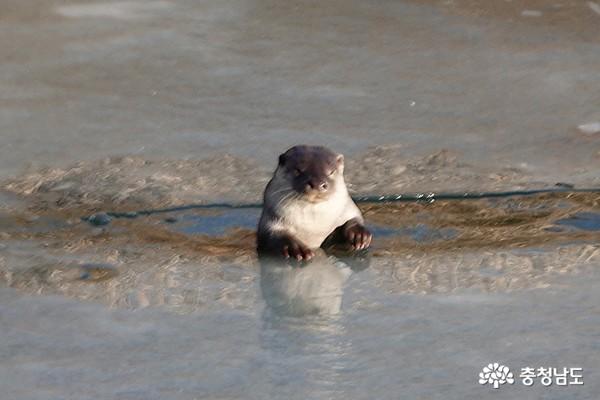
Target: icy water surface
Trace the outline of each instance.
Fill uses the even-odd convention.
[[[19,174],[28,164],[64,167],[71,163],[129,154],[152,160],[200,159],[216,153],[249,157],[270,170],[275,155],[294,143],[324,143],[346,154],[361,155],[369,145],[403,145],[403,156],[387,173],[398,176],[407,157],[423,157],[445,149],[459,155],[458,160],[503,176],[507,170],[534,177],[526,183],[541,181],[552,184],[559,181],[590,184],[599,177],[598,132],[600,94],[600,19],[593,2],[528,0],[508,2],[467,0],[447,1],[300,1],[290,5],[268,0],[204,1],[187,0],[175,1],[36,1],[4,0],[0,32],[0,160],[0,176]],[[475,188],[470,180],[455,182],[464,188]],[[437,190],[443,181],[432,181],[426,189]]]
[[[595,271],[583,280],[557,276],[552,287],[513,292],[497,292],[461,287],[461,281],[444,292],[426,295],[394,289],[394,278],[383,269],[370,268],[355,273],[345,265],[324,263],[300,267],[282,267],[280,272],[221,263],[220,278],[204,282],[183,266],[159,267],[160,271],[139,272],[159,276],[139,278],[136,302],[128,302],[126,310],[49,295],[29,297],[7,288],[0,289],[3,357],[0,380],[6,398],[46,398],[185,399],[204,398],[359,399],[407,397],[441,399],[479,398],[562,399],[593,399],[598,396],[598,329],[599,279]],[[584,367],[585,385],[568,388],[518,385],[503,387],[499,394],[477,384],[477,375],[481,368],[494,360],[515,368],[534,365]],[[545,260],[533,252],[502,252],[482,258],[491,264],[478,266],[496,271],[487,281],[500,283],[505,273],[493,264],[504,258],[517,264],[533,262],[531,273]],[[598,265],[598,248],[577,252],[581,266]],[[141,293],[158,289],[143,286],[163,280],[161,300]],[[122,290],[117,286],[104,283],[106,293]],[[195,268],[204,268],[204,263],[194,260]],[[472,253],[473,261],[482,257]]]
[[[485,398],[564,399],[596,399],[599,392],[600,291],[598,230],[565,228],[564,222],[598,214],[598,194],[562,193],[501,199],[360,205],[377,237],[369,254],[319,254],[312,262],[299,264],[255,259],[253,230],[259,209],[188,210],[130,218],[116,218],[99,227],[81,219],[83,210],[23,211],[2,215],[0,258],[0,341],[2,352],[0,386],[8,398],[31,399],[75,398],[156,399],[225,398],[338,399],[395,399],[399,397],[439,399]],[[496,361],[509,365],[516,373],[525,366],[584,367],[585,385],[568,387],[523,386],[519,381],[498,391],[478,384],[478,374],[483,366]]]

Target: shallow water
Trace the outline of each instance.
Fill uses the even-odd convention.
[[[256,229],[261,210],[254,208],[242,208],[244,209],[222,210],[213,210],[213,215],[187,215],[185,214],[180,217],[168,217],[163,220],[167,223],[172,224],[175,230],[188,234],[193,234],[214,235],[221,236],[227,233],[227,231],[235,228]],[[454,238],[457,234],[456,230],[449,228],[434,229],[426,224],[422,223],[418,223],[413,226],[401,228],[393,228],[388,226],[371,224],[369,228],[375,236],[379,237],[400,236],[407,236],[417,242],[448,239]]]
[[[579,229],[594,231],[600,231],[600,214],[596,213],[577,213],[571,217],[556,222],[559,224],[573,227]]]
[[[251,280],[242,310],[226,304],[179,314],[168,305],[160,308],[150,306],[136,311],[114,309],[55,296],[32,297],[21,295],[9,289],[0,289],[0,314],[2,322],[2,360],[0,382],[6,398],[116,398],[120,399],[261,398],[310,398],[397,399],[399,394],[412,398],[425,397],[435,399],[486,398],[565,399],[594,399],[598,393],[598,328],[599,280],[596,273],[583,280],[560,279],[557,287],[518,293],[486,293],[466,291],[432,295],[405,294],[387,290],[377,282],[377,275],[368,269],[347,278],[328,281],[331,286],[344,282],[337,292],[324,291],[318,300],[320,309],[329,311],[337,305],[337,295],[343,296],[340,313],[332,315],[293,317],[279,314],[268,308],[259,294],[257,270],[243,274]],[[585,368],[585,385],[566,388],[518,385],[503,387],[499,394],[477,384],[477,375],[483,366],[497,360],[515,369],[525,366],[572,366]],[[318,268],[310,279],[322,279],[325,274]]]
[[[253,236],[259,209],[186,210],[129,218],[109,218],[92,225],[81,217],[211,202],[257,203],[281,151],[297,142],[325,144],[346,154],[345,175],[352,195],[600,187],[600,156],[596,129],[600,116],[600,16],[596,2],[526,0],[506,2],[460,1],[298,2],[292,5],[269,1],[135,1],[101,2],[5,0],[0,25],[0,276],[0,398],[5,399],[412,399],[598,399],[600,395],[600,242],[598,193],[561,193],[479,200],[360,205],[376,240],[368,254],[322,254],[310,264],[270,264],[256,258]],[[514,384],[497,390],[477,384],[481,367],[496,361],[508,365],[518,377],[519,367],[583,367],[585,385],[564,387]]]

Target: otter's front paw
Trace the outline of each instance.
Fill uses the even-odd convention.
[[[299,261],[304,260],[311,260],[314,256],[314,252],[310,249],[295,239],[290,238],[283,241],[281,250],[284,257],[289,258],[293,258]]]
[[[354,224],[344,229],[344,235],[349,244],[351,245],[354,250],[360,250],[365,249],[369,247],[372,240],[372,236],[371,232],[362,225],[358,224]]]

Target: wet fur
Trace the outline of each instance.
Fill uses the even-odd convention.
[[[259,253],[278,253],[285,242],[294,241],[312,250],[321,246],[325,240],[339,228],[350,225],[363,225],[363,216],[348,193],[343,175],[343,157],[327,149],[306,146],[299,148],[293,148],[280,157],[280,162],[264,193],[264,208],[259,222],[257,240]],[[319,201],[310,201],[310,196],[299,192],[298,181],[315,179],[319,182],[324,182],[326,174],[328,187],[327,195]],[[292,171],[299,164],[303,164],[302,168],[308,171],[307,176],[295,179]],[[337,161],[334,174],[329,175],[328,167],[331,163],[330,157]]]

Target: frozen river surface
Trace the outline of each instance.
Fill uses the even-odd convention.
[[[108,309],[99,305],[78,302],[59,297],[25,297],[9,289],[0,289],[1,352],[0,388],[7,399],[249,399],[387,399],[410,398],[445,399],[597,399],[599,392],[599,281],[597,276],[590,282],[574,282],[564,289],[534,291],[526,294],[460,294],[424,296],[388,293],[374,287],[371,274],[360,274],[345,288],[343,314],[332,317],[279,317],[263,310],[263,302],[253,298],[245,305],[251,310],[243,312],[224,307],[214,311],[183,315],[149,309],[134,312]],[[517,375],[522,367],[584,367],[584,386],[541,386],[539,379],[532,387],[525,387],[520,380],[497,391],[477,384],[478,374],[483,366],[495,361],[507,364]]]
[[[600,15],[585,1],[546,1],[490,2],[472,0],[451,2],[361,1],[297,2],[291,5],[273,1],[133,1],[93,2],[5,0],[0,27],[0,177],[20,173],[28,164],[64,166],[70,162],[127,154],[156,159],[200,158],[217,153],[247,156],[271,167],[273,156],[293,143],[325,143],[344,153],[359,154],[370,145],[402,144],[409,154],[422,156],[444,149],[458,153],[461,161],[492,167],[517,169],[540,180],[587,183],[596,178],[600,162],[595,124],[600,121]]]

